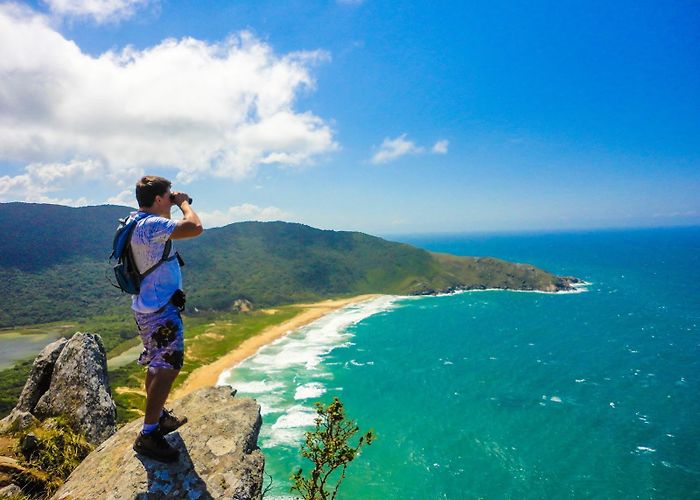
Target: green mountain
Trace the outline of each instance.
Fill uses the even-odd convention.
[[[441,292],[464,288],[504,288],[551,291],[569,289],[573,279],[558,277],[529,265],[515,264],[492,258],[462,257],[435,253],[357,232],[320,230],[301,224],[281,222],[244,222],[207,230],[198,239],[177,241],[176,246],[186,262],[183,272],[190,311],[230,309],[235,299],[244,298],[259,307],[363,293],[418,294]],[[3,285],[3,305],[0,309],[0,327],[39,323],[123,311],[130,299],[110,285],[111,267],[107,260],[118,219],[131,212],[129,207],[103,206],[74,208],[55,205],[19,203],[0,204],[0,281]]]

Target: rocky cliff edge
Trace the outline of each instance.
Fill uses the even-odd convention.
[[[173,410],[179,415],[186,415],[189,420],[184,426],[167,436],[168,441],[180,450],[179,462],[164,464],[135,453],[131,448],[143,422],[139,419],[126,425],[96,448],[73,472],[52,498],[61,499],[185,498],[190,499],[226,498],[241,499],[262,499],[264,456],[256,444],[262,422],[259,405],[254,399],[234,397],[235,393],[229,385],[202,389],[173,402]]]

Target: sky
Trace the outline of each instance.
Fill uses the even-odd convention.
[[[537,2],[417,2],[358,0],[301,1],[43,0],[30,2],[0,2],[0,202],[25,201],[79,206],[112,203],[134,206],[133,186],[141,175],[162,175],[173,181],[173,189],[189,193],[207,228],[242,220],[288,220],[326,229],[353,230],[382,235],[420,233],[548,230],[700,225],[700,1]]]

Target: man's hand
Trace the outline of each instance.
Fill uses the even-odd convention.
[[[189,203],[190,198],[188,194],[183,192],[174,192],[172,193],[173,197],[173,203],[177,205],[177,206],[181,208],[181,207],[184,202],[188,202]]]
[[[198,216],[191,207],[188,201],[189,197],[188,194],[180,192],[173,192],[173,201],[183,212],[183,219],[177,222],[177,226],[171,235],[171,239],[182,239],[195,237],[200,235],[203,231],[203,227]]]

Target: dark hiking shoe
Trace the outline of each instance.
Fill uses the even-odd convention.
[[[171,410],[164,409],[164,414],[162,414],[159,420],[159,427],[161,431],[164,435],[174,431],[189,421],[186,416],[180,417],[176,416]]]
[[[133,446],[134,451],[153,459],[164,462],[174,462],[178,460],[179,456],[179,451],[168,443],[160,429],[157,429],[147,434],[140,432]]]

